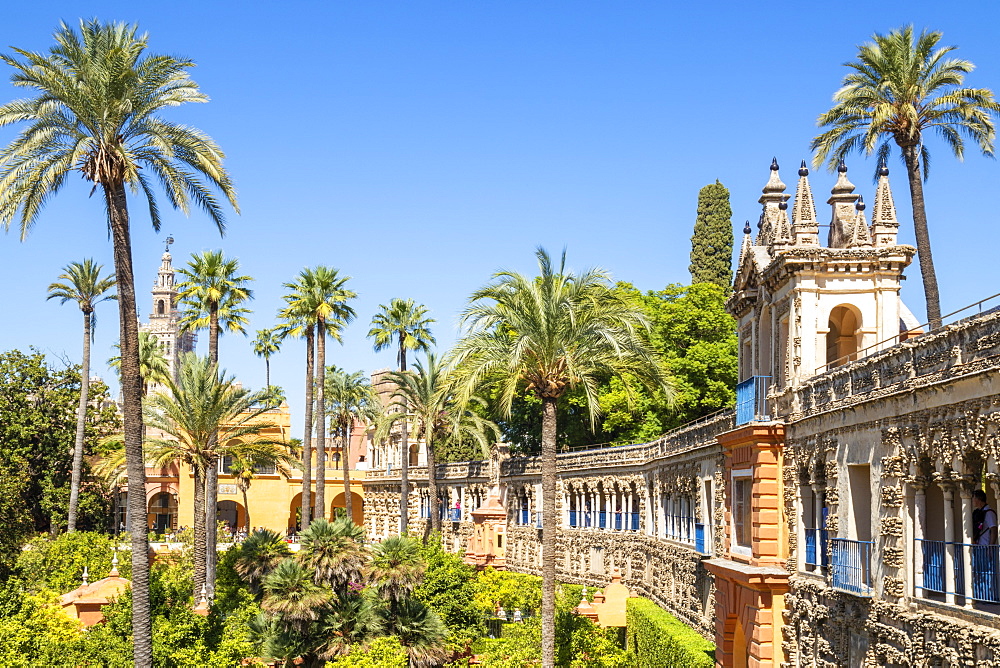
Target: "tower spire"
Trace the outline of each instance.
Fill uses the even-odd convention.
[[[899,225],[896,215],[895,207],[888,176],[889,172],[885,159],[883,158],[878,170],[878,179],[872,215],[872,232],[873,242],[876,247],[892,246],[896,244]]]
[[[818,246],[818,223],[814,200],[808,178],[809,172],[805,160],[802,160],[798,173],[799,177],[792,212],[792,232],[794,245],[801,246]]]
[[[854,221],[850,239],[846,246],[850,248],[867,247],[872,247],[872,241],[866,217],[864,213],[865,205],[863,198],[859,195],[855,208],[857,213]]]
[[[854,194],[855,187],[847,178],[848,168],[842,159],[837,168],[838,178],[831,192],[831,196],[827,202],[832,208],[832,215],[828,243],[829,248],[845,248],[850,240],[856,213],[854,205],[860,195]]]
[[[779,174],[779,166],[775,156],[770,166],[770,176],[762,191],[762,195],[758,200],[763,206],[761,228],[756,245],[771,247],[777,235],[782,233],[777,229],[780,210],[778,205],[785,202],[789,196],[784,193],[786,186],[781,180]]]

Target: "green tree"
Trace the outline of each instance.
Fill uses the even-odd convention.
[[[325,394],[326,412],[330,419],[332,430],[341,441],[341,460],[344,484],[345,510],[347,518],[353,518],[353,508],[349,472],[351,431],[354,423],[369,424],[377,422],[382,414],[382,407],[377,394],[371,386],[368,376],[362,371],[349,373],[331,364],[327,369]]]
[[[286,444],[267,441],[259,441],[235,446],[229,450],[230,462],[229,471],[234,476],[235,484],[242,494],[246,516],[245,521],[248,532],[251,526],[251,516],[248,498],[248,491],[260,468],[272,468],[288,479],[291,474],[291,466],[300,464],[289,454]],[[265,390],[265,405],[270,408],[273,393]]]
[[[105,534],[87,531],[79,531],[56,536],[40,535],[26,543],[17,560],[17,573],[28,591],[39,592],[47,590],[64,593],[80,585],[83,572],[87,569],[91,582],[106,577],[111,570],[117,544],[113,538]],[[130,576],[129,564],[123,563],[117,567],[124,578]]]
[[[213,191],[217,189],[237,208],[235,189],[223,165],[224,154],[211,138],[195,128],[166,121],[157,115],[167,107],[209,101],[187,74],[194,61],[146,53],[147,36],[125,23],[103,24],[96,20],[81,21],[78,31],[63,23],[54,35],[56,44],[46,53],[14,49],[15,55],[3,55],[2,60],[14,69],[13,84],[36,94],[0,106],[0,127],[24,122],[28,126],[0,152],[0,225],[6,228],[17,218],[23,240],[47,201],[63,187],[73,170],[102,191],[108,227],[113,243],[119,303],[120,339],[122,343],[121,395],[130,492],[128,496],[132,535],[135,653],[135,665],[145,667],[152,662],[144,469],[138,339],[127,191],[143,193],[154,229],[160,228],[160,213],[154,194],[154,182],[160,182],[173,206],[187,213],[193,201],[224,231],[224,212]]]
[[[436,320],[426,317],[427,311],[425,306],[416,304],[412,299],[393,298],[388,305],[380,305],[380,311],[373,316],[368,336],[374,340],[373,348],[377,352],[389,348],[395,343],[398,368],[400,372],[406,371],[407,351],[412,350],[428,351],[430,346],[436,343],[429,326]],[[401,454],[401,496],[400,500],[401,532],[406,533],[408,525],[409,495],[409,453],[408,432],[405,416],[402,421]],[[403,414],[408,413],[404,407]]]
[[[96,323],[95,306],[104,300],[116,300],[116,296],[107,293],[115,284],[114,276],[102,276],[103,266],[88,258],[81,262],[69,263],[59,277],[60,281],[49,285],[47,299],[59,299],[64,304],[69,301],[76,302],[83,314],[83,353],[82,358],[80,402],[77,411],[77,420],[71,478],[70,495],[67,517],[67,531],[72,532],[76,531],[76,523],[82,472],[85,428],[89,390],[91,345],[93,337],[93,328]]]
[[[239,275],[239,261],[235,258],[227,258],[218,250],[193,254],[186,267],[178,272],[186,279],[177,285],[178,297],[182,307],[181,331],[195,331],[207,328],[209,333],[208,358],[211,363],[218,364],[218,347],[219,335],[223,330],[246,335],[247,316],[251,311],[241,305],[254,297],[248,286],[253,279],[246,275]],[[206,496],[205,507],[208,545],[213,546],[217,541],[218,469],[214,466],[208,468],[205,473]],[[209,593],[214,593],[216,574],[217,553],[213,548],[206,552],[206,582]]]
[[[509,412],[514,396],[523,391],[533,392],[542,403],[542,446],[541,463],[543,523],[542,565],[543,581],[542,624],[543,665],[555,666],[555,625],[556,503],[557,403],[570,387],[582,387],[593,426],[599,412],[598,387],[601,376],[629,374],[672,399],[673,389],[661,367],[661,361],[642,335],[649,327],[648,319],[637,305],[615,291],[606,272],[593,269],[578,275],[565,270],[565,253],[556,269],[544,249],[537,249],[540,276],[531,277],[508,271],[496,272],[493,282],[474,292],[462,319],[468,333],[454,346],[453,357],[460,374],[461,393],[468,398],[485,383],[498,384],[503,409]]]
[[[699,192],[697,212],[697,216],[691,241],[690,266],[691,282],[695,284],[704,282],[713,283],[729,290],[732,283],[732,270],[733,236],[729,190],[717,180],[714,184],[705,185]]]
[[[182,356],[178,382],[168,379],[166,392],[158,393],[150,397],[144,412],[147,425],[160,430],[172,438],[149,439],[148,459],[159,466],[179,461],[188,465],[194,474],[194,596],[198,596],[207,582],[205,552],[216,549],[216,544],[208,541],[205,480],[207,469],[216,467],[219,458],[235,450],[246,449],[264,440],[259,434],[274,426],[262,418],[268,409],[263,402],[265,392],[251,392],[239,386],[233,376],[228,376],[207,358],[186,354]]]
[[[279,351],[282,340],[279,328],[275,327],[261,330],[257,330],[255,339],[253,345],[254,354],[259,357],[265,359],[266,375],[266,387],[271,388],[270,377],[270,358]]]
[[[26,355],[16,350],[0,353],[0,475],[9,486],[0,496],[16,506],[0,513],[10,517],[12,536],[20,536],[25,511],[31,519],[30,526],[36,531],[58,532],[64,527],[69,496],[80,387],[79,367],[49,368],[43,355],[36,352]],[[77,524],[78,529],[105,528],[110,505],[107,491],[95,480],[90,480],[86,463],[100,438],[119,431],[119,423],[115,410],[111,408],[106,386],[101,382],[90,386],[92,401],[88,401],[84,445],[84,465]]]
[[[973,141],[984,155],[992,156],[994,152],[995,128],[993,117],[1000,108],[990,89],[962,87],[966,75],[975,68],[970,61],[948,57],[956,47],[937,47],[943,33],[925,30],[916,36],[911,25],[883,34],[876,33],[870,42],[859,46],[857,59],[844,65],[851,69],[834,95],[834,107],[819,116],[818,126],[830,128],[813,139],[810,147],[816,151],[814,163],[817,167],[826,161],[831,170],[853,152],[878,153],[880,173],[888,173],[886,163],[893,143],[899,148],[907,171],[916,241],[926,301],[928,321],[933,329],[941,325],[939,294],[931,251],[922,181],[927,179],[930,154],[925,142],[925,133],[934,131],[960,160],[964,157],[965,139]]]
[[[349,518],[341,517],[331,523],[324,518],[316,518],[307,530],[301,534],[301,549],[297,556],[298,560],[313,573],[317,583],[332,587],[337,594],[342,597],[346,594],[351,583],[361,583],[364,578],[364,570],[368,556],[363,529],[354,524]]]
[[[429,527],[431,531],[441,531],[440,500],[438,496],[437,471],[437,451],[448,441],[476,443],[479,453],[486,453],[489,447],[499,437],[499,427],[467,408],[469,401],[460,402],[453,389],[454,384],[444,364],[432,353],[428,352],[424,361],[416,361],[413,371],[399,371],[389,373],[386,378],[396,387],[393,396],[400,400],[400,406],[407,411],[394,414],[393,418],[400,419],[409,414],[413,416],[412,431],[413,438],[423,438],[427,454],[428,490],[431,506]],[[392,420],[386,420],[381,431],[391,427]]]

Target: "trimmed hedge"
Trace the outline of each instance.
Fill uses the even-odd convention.
[[[694,630],[656,605],[653,601],[640,597],[627,599],[626,625],[626,646],[638,668],[715,668],[714,654],[715,646]]]

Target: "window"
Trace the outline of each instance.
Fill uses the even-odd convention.
[[[734,471],[732,506],[731,510],[733,522],[733,539],[734,545],[743,548],[751,548],[752,513],[752,477],[748,475],[737,476]]]
[[[274,475],[276,472],[276,468],[275,464],[259,464],[254,466],[254,473],[261,475]]]
[[[227,474],[232,475],[232,456],[227,455],[217,460],[218,464],[218,473],[225,475]]]

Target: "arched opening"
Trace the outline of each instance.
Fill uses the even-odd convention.
[[[857,354],[860,349],[860,315],[852,308],[845,305],[836,306],[831,312],[828,323],[828,332],[826,338],[826,349],[827,365],[832,368],[857,359]]]
[[[148,500],[147,517],[151,531],[162,534],[175,531],[177,522],[177,495],[164,491],[155,494]]]
[[[165,303],[162,299],[157,301],[157,314],[160,315],[164,315],[165,313]]]
[[[246,514],[242,504],[232,500],[222,500],[217,503],[217,520],[226,524],[224,525],[234,532],[242,528],[245,522]]]
[[[289,514],[287,533],[289,535],[301,531],[302,500],[302,496],[301,492],[294,496],[290,503],[290,516]]]
[[[360,495],[352,491],[351,493],[352,513],[352,519],[355,524],[363,527],[364,517],[363,499]],[[333,500],[331,506],[331,514],[334,518],[340,514],[344,513],[346,508],[344,492],[340,492]]]
[[[419,466],[419,443],[415,443],[410,445],[409,446],[409,466]]]

